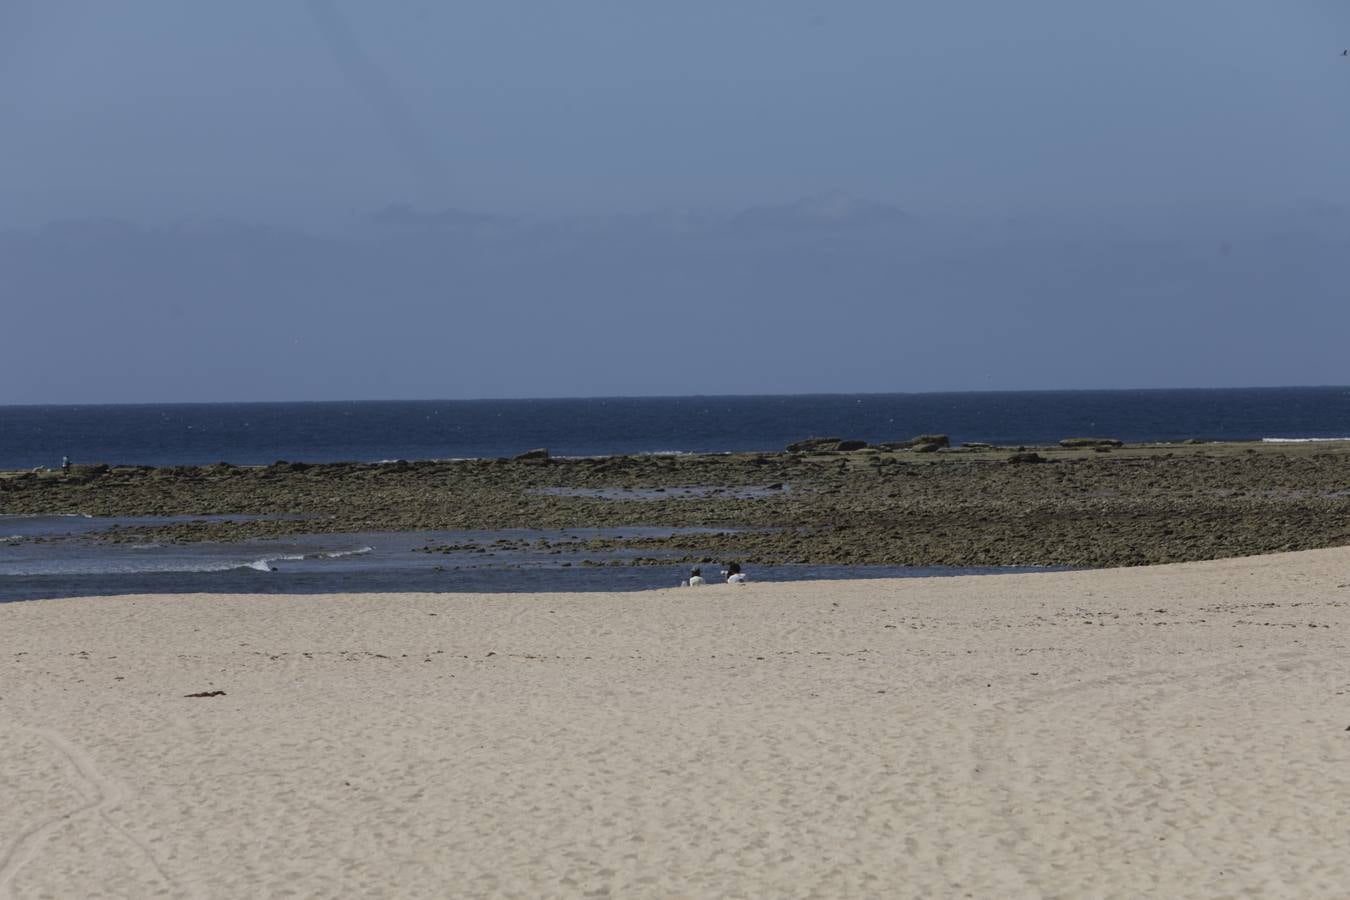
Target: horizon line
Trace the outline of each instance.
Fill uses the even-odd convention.
[[[79,402],[0,402],[0,409],[45,407],[51,408],[105,407],[342,404],[545,402],[588,401],[757,399],[782,398],[844,398],[913,396],[1093,393],[1157,393],[1191,391],[1276,391],[1299,390],[1350,390],[1350,384],[1298,385],[1260,385],[1226,386],[1041,388],[978,390],[879,391],[834,391],[783,393],[733,393],[574,395],[453,398],[443,397],[336,399],[113,401]]]

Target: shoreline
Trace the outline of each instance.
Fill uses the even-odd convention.
[[[686,895],[866,896],[1337,895],[1350,877],[1350,776],[1350,548],[1185,564],[999,577],[759,584],[608,594],[233,596],[214,595],[75,598],[0,605],[0,884],[13,896],[117,894],[399,896]]]
[[[245,470],[259,470],[294,464],[309,466],[401,466],[405,465],[514,462],[525,456],[526,450],[516,456],[401,457],[373,459],[306,460],[302,459],[241,463],[222,461],[210,463],[189,463],[79,462],[74,468],[87,470],[96,467],[127,470],[182,470],[224,467]],[[1238,449],[1260,445],[1350,444],[1350,435],[1344,436],[1280,437],[1276,436],[1238,439],[1193,438],[1150,441],[1118,441],[1108,438],[1064,439],[1094,441],[1099,440],[1110,449],[1125,451],[1170,451],[1199,447],[1214,449]],[[548,459],[557,462],[601,461],[623,459],[707,457],[771,456],[794,451],[772,448],[706,451],[670,450],[575,454],[549,454]],[[1030,451],[1054,453],[1095,449],[1094,445],[1068,446],[1062,443],[995,443],[976,441],[941,446],[942,455],[1005,454]],[[56,475],[62,472],[60,466],[39,464],[30,467],[0,468],[0,479],[35,475]],[[870,443],[860,441],[861,446],[852,451],[820,450],[827,453],[904,449],[908,441]],[[836,441],[840,438],[813,438],[804,441]]]

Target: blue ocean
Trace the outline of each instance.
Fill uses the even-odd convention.
[[[1069,436],[1108,436],[1132,442],[1207,440],[1309,440],[1350,438],[1350,387],[1307,388],[573,399],[0,407],[0,470],[59,466],[63,455],[78,463],[178,465],[215,463],[264,464],[279,460],[317,462],[503,457],[541,446],[560,456],[777,450],[806,436],[831,435],[877,442],[933,432],[949,433],[953,442],[982,441],[1003,445],[1047,444]],[[119,544],[97,540],[97,532],[117,526],[154,524],[169,520],[6,515],[0,506],[0,601],[98,594],[208,592],[287,593],[436,591],[627,590],[674,586],[683,574],[680,565],[585,568],[587,537],[634,535],[639,529],[486,534],[440,532],[298,535],[287,539],[181,545]],[[819,566],[780,566],[752,571],[756,580],[982,574],[1013,570]],[[498,536],[576,541],[576,552],[436,555],[415,552],[420,543],[492,542]]]
[[[678,452],[774,451],[806,436],[829,435],[873,441],[905,439],[921,433],[946,432],[954,442],[982,441],[1003,445],[1042,444],[1073,436],[1105,436],[1130,441],[1305,439],[1350,437],[1350,387],[684,397],[449,401],[396,401],[48,406],[0,406],[0,471],[59,465],[63,456],[80,463],[172,465],[267,464],[278,460],[316,462],[504,457],[540,446],[566,456]]]

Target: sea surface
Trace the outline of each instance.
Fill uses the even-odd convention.
[[[59,465],[63,456],[79,463],[171,465],[268,464],[278,460],[316,462],[505,457],[540,446],[563,456],[680,452],[774,451],[804,437],[829,435],[877,442],[936,432],[949,434],[953,442],[981,441],[1004,445],[1044,444],[1075,436],[1105,436],[1130,441],[1305,439],[1350,437],[1350,387],[952,393],[449,401],[398,401],[60,406],[0,406],[0,471]]]

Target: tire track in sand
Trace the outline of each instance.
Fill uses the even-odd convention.
[[[15,877],[37,854],[49,836],[70,820],[94,813],[109,827],[136,848],[163,882],[181,896],[201,896],[200,889],[186,887],[167,873],[146,845],[116,822],[108,813],[129,798],[130,793],[124,786],[102,774],[88,754],[56,729],[30,728],[25,730],[41,739],[56,751],[74,773],[76,790],[87,802],[72,811],[60,813],[20,833],[0,860],[0,900],[9,900],[12,896],[11,886]]]

